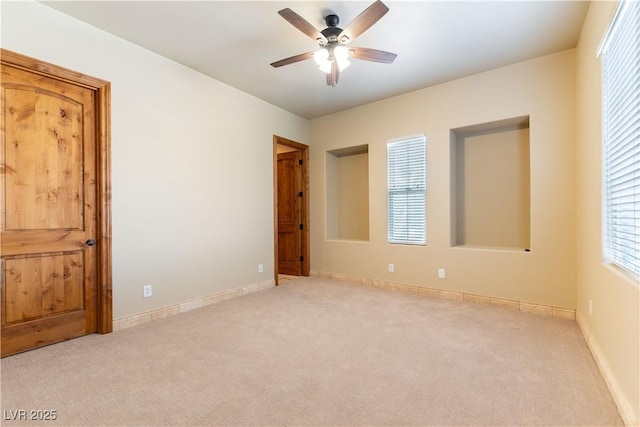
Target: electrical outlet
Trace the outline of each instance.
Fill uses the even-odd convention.
[[[391,274],[392,273],[395,271],[395,265],[393,264],[388,264],[388,270]]]
[[[258,271],[259,273],[263,273],[264,272],[264,268],[263,264],[259,264],[258,267]]]
[[[441,268],[439,269],[438,270],[438,278],[443,279],[446,277],[445,269]]]
[[[591,317],[592,313],[592,301],[593,300],[589,299],[589,314]]]
[[[143,296],[144,298],[151,297],[152,295],[152,285],[145,285],[143,288]]]

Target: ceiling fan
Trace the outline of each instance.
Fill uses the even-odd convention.
[[[347,47],[348,43],[367,30],[389,11],[388,7],[378,0],[359,15],[343,29],[338,27],[339,17],[334,14],[326,15],[325,20],[327,27],[320,32],[311,24],[295,12],[288,8],[279,11],[278,14],[306,35],[318,42],[321,49],[317,51],[300,54],[271,63],[272,67],[280,67],[313,58],[318,65],[321,71],[325,72],[327,85],[334,86],[338,83],[340,72],[349,65],[349,58],[384,63],[392,63],[397,55],[389,52],[369,48]]]

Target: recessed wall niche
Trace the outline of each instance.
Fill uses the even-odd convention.
[[[326,152],[326,238],[331,239],[369,241],[369,194],[368,145],[360,145]]]
[[[452,246],[504,248],[522,250],[530,250],[530,147],[529,116],[524,116],[493,122],[464,127],[451,130],[451,235]]]

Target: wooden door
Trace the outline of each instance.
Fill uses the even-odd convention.
[[[278,274],[301,275],[303,258],[301,240],[301,228],[303,224],[301,216],[302,199],[304,195],[302,188],[301,165],[301,154],[299,151],[278,154],[277,169],[278,243]]]
[[[99,238],[98,218],[97,155],[96,102],[94,90],[72,83],[2,63],[1,102],[2,112],[0,154],[1,218],[0,222],[2,270],[1,303],[1,352],[4,356],[98,331],[98,264],[96,242]]]

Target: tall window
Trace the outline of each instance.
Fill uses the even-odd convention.
[[[388,178],[388,243],[426,245],[426,136],[419,136],[390,141],[387,146]]]
[[[621,3],[600,51],[602,62],[603,96],[604,212],[604,251],[605,259],[629,271],[635,276],[640,276],[640,24],[640,1],[621,1]]]

